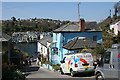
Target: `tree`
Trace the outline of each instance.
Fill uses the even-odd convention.
[[[120,2],[120,1],[118,2],[114,5],[115,13],[114,17],[115,16],[116,17],[118,12],[120,9],[120,4],[119,6]]]
[[[16,18],[14,16],[10,18],[13,19],[11,20],[16,21]]]
[[[20,21],[20,18],[17,19]]]
[[[118,34],[114,39],[114,43],[117,44],[115,43],[120,43],[120,31]]]
[[[106,50],[102,47],[97,47],[99,48],[94,49],[94,53],[99,54],[104,54]]]
[[[34,19],[36,20],[38,18],[35,17]]]
[[[23,57],[26,58],[27,58],[28,54],[26,51],[24,54],[23,52]]]
[[[120,17],[120,0],[118,3],[118,13]]]
[[[103,47],[99,47],[95,49],[94,48],[93,53],[96,54],[96,60],[101,56],[99,55],[103,55],[106,51]]]

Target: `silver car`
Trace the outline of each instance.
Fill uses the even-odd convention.
[[[115,47],[117,46],[113,47],[112,48],[112,49],[107,50],[107,51],[102,57],[100,62],[99,67],[96,68],[95,72],[96,76],[96,80],[102,80],[109,79],[107,80],[111,79],[116,80],[120,80],[120,51],[119,47]]]

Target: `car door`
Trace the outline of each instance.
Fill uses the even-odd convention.
[[[110,78],[111,74],[111,65],[110,64],[111,52],[106,52],[106,53],[103,58],[104,65],[103,66],[103,73],[105,78]]]
[[[64,57],[62,63],[62,69],[64,73],[65,73],[69,72],[67,71],[68,69],[68,65],[66,61],[66,57]]]
[[[117,53],[120,53],[120,50],[116,49],[112,49],[111,54],[112,52],[111,56],[112,56],[111,60],[112,58],[111,71],[111,78],[118,78],[118,77],[119,72],[118,74],[119,66],[118,64],[120,63],[119,61],[120,61],[118,56],[119,54]]]

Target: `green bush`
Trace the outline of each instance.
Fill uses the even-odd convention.
[[[24,76],[23,76],[22,72],[18,71],[6,70],[6,71],[2,73],[2,80],[9,80],[7,79],[14,80],[24,80]]]
[[[21,71],[17,69],[18,68],[14,65],[7,65],[6,63],[2,65],[2,80],[24,80],[24,76]]]
[[[60,65],[56,65],[52,67],[54,68],[53,69],[57,70],[56,71],[60,70]]]
[[[99,54],[103,54],[107,51],[102,47],[97,47],[99,48],[94,49],[94,53]]]
[[[88,52],[92,52],[92,50],[90,49],[82,49],[81,53],[82,51],[82,53],[86,52],[90,53]]]
[[[45,63],[43,64],[47,64],[51,65],[51,62],[47,61],[41,61],[41,64]]]
[[[46,60],[45,64],[51,64],[51,62],[47,61]]]
[[[112,33],[114,33],[114,28],[111,30],[109,31]]]

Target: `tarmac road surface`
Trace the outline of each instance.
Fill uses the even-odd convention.
[[[54,79],[59,80],[61,77],[61,80],[67,79],[68,80],[68,79],[73,80],[95,80],[95,76],[86,76],[88,75],[84,76],[80,76],[72,77],[71,76],[67,74],[68,75],[61,75],[59,71],[58,73],[56,70],[56,72],[46,69],[42,67],[38,67],[40,66],[33,64],[30,66],[25,68],[27,69],[23,70],[25,71],[26,77],[27,80],[39,80],[44,79],[44,80],[48,79],[51,80],[49,79],[53,80]]]

